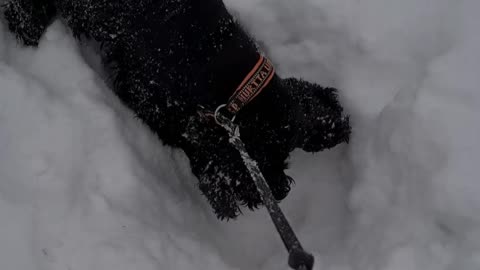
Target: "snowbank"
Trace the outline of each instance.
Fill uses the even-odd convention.
[[[480,269],[480,205],[477,167],[480,161],[480,91],[480,69],[479,2],[474,0],[337,1],[333,0],[227,0],[227,4],[264,45],[284,76],[296,75],[342,89],[342,99],[353,118],[354,134],[350,145],[314,155],[296,152],[292,160],[291,173],[297,184],[283,206],[305,247],[317,255],[317,269],[340,270],[466,270]],[[218,222],[195,186],[196,181],[189,171],[188,162],[182,153],[165,147],[111,94],[98,73],[96,56],[77,44],[61,24],[57,21],[44,36],[39,49],[19,48],[2,23],[0,32],[0,200],[0,265],[5,269],[286,269],[285,253],[264,211],[248,213],[236,222]]]

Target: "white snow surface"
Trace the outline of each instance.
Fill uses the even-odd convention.
[[[227,0],[226,4],[263,45],[283,76],[298,76],[341,89],[341,100],[352,117],[353,133],[351,143],[314,155],[297,151],[292,155],[290,173],[296,180],[296,185],[282,206],[306,249],[316,254],[316,270],[480,270],[480,184],[478,175],[480,162],[480,34],[480,0]],[[276,269],[286,269],[286,254],[264,208],[252,213],[248,211],[236,221],[218,222],[197,188],[184,153],[164,146],[108,89],[98,68],[98,58],[73,39],[70,32],[58,20],[47,30],[38,49],[19,46],[2,22],[0,29],[0,270],[65,270]]]

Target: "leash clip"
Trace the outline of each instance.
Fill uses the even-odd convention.
[[[229,118],[224,115],[226,114],[221,113],[221,110],[227,107],[227,104],[223,104],[219,106],[218,106],[214,113],[214,119],[217,124],[221,126],[223,126],[233,124],[236,118],[236,115],[234,115],[230,120]]]

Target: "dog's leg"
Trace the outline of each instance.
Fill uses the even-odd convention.
[[[227,134],[223,129],[210,121],[201,117],[192,117],[187,128],[187,132],[184,135],[185,143],[182,147],[185,151],[190,160],[192,171],[199,180],[199,187],[202,192],[207,198],[215,213],[220,219],[229,218],[234,218],[240,214],[240,210],[239,205],[244,205],[250,208],[257,208],[261,203],[261,199],[253,182],[244,164],[238,151],[229,143]]]
[[[199,181],[199,189],[204,194],[214,210],[215,214],[221,219],[237,217],[240,212],[235,191],[231,186],[232,181],[227,179],[238,179],[238,173],[232,169],[235,164],[227,153],[223,154],[225,150],[231,148],[230,143],[216,140],[212,130],[196,116],[188,117],[179,104],[178,100],[172,100],[172,96],[168,86],[157,83],[151,84],[151,79],[142,77],[148,72],[134,72],[128,68],[127,63],[122,61],[118,63],[123,68],[117,68],[114,80],[114,90],[118,97],[146,124],[150,127],[165,144],[183,149],[190,160],[192,171]],[[241,162],[239,155],[237,160]]]
[[[217,135],[219,127],[203,122],[199,116],[195,115],[188,118],[176,104],[167,93],[167,89],[150,89],[137,86],[123,87],[129,84],[134,76],[124,76],[120,73],[119,78],[130,78],[126,81],[119,79],[116,89],[117,94],[136,114],[140,119],[150,127],[165,144],[183,149],[190,161],[193,174],[197,177],[199,189],[208,200],[218,218],[222,219],[234,218],[239,215],[240,211],[238,200],[251,207],[256,206],[261,202],[257,194],[256,204],[252,202],[257,192],[250,179],[239,154],[229,143],[225,133],[223,137]],[[252,185],[247,191],[248,183]]]
[[[225,131],[214,123],[198,115],[196,107],[191,108],[185,102],[186,98],[179,95],[176,89],[157,80],[158,75],[154,70],[160,70],[161,62],[157,61],[145,66],[142,59],[149,59],[148,50],[137,50],[142,44],[138,41],[134,53],[110,51],[111,61],[116,65],[113,69],[114,91],[125,104],[158,135],[165,144],[183,149],[190,160],[192,171],[199,181],[199,187],[201,191],[207,198],[216,214],[220,219],[237,217],[240,212],[239,203],[252,208],[261,204],[261,200],[244,164],[239,154],[228,141],[228,137]]]
[[[54,5],[53,0],[8,0],[4,6],[4,14],[7,21],[9,29],[16,35],[16,37],[26,45],[30,46],[34,46],[38,45],[39,40],[47,27],[50,24],[56,13],[55,5]]]

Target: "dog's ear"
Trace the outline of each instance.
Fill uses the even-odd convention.
[[[5,18],[7,21],[10,31],[14,33],[18,39],[28,46],[37,46],[42,35],[45,30],[52,21],[56,14],[56,10],[54,0],[9,0],[3,5]]]
[[[295,120],[298,127],[298,132],[296,143],[296,147],[301,148],[308,152],[316,152],[333,147],[342,142],[348,142],[351,131],[349,123],[349,117],[343,113],[343,109],[338,100],[337,90],[334,88],[324,88],[317,84],[294,78],[283,79],[283,82],[288,89],[293,101],[297,107]]]

